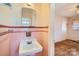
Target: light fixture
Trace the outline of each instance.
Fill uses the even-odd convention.
[[[27,6],[31,6],[33,4],[31,3],[26,3]]]
[[[79,5],[76,6],[77,10],[76,8],[76,13],[78,13],[79,15]]]
[[[12,6],[11,3],[3,3],[3,4],[8,6],[11,7]]]
[[[25,7],[31,7],[32,5],[32,3],[24,3]]]

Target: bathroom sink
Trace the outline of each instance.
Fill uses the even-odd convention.
[[[36,53],[41,52],[43,48],[42,47],[36,40],[33,40],[33,43],[29,44],[26,45],[25,41],[23,39],[20,43],[19,50],[19,55],[22,56],[27,56],[34,55]]]

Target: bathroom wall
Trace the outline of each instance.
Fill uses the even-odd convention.
[[[68,31],[63,31],[62,28],[63,20],[64,22],[65,18],[61,16],[57,15],[56,15],[55,19],[56,18],[54,22],[54,31],[55,35],[54,36],[55,42],[58,42],[66,39],[67,33],[66,32]]]
[[[12,7],[7,6],[2,4],[0,4],[0,9],[1,7],[0,12],[0,24],[6,25],[19,25],[20,23],[21,17],[21,7],[23,7],[23,4],[18,4],[14,3],[16,4],[12,4],[11,3]],[[5,23],[4,24],[4,22],[5,22]],[[18,23],[19,23],[19,24],[18,24]]]
[[[5,56],[9,55],[9,40],[8,33],[7,35],[1,36],[0,37],[0,56],[2,56],[7,55]]]
[[[22,5],[20,4],[12,4],[12,7],[7,6],[3,4],[0,4],[0,24],[3,25],[19,25],[20,23],[19,22],[21,18],[21,9]],[[0,46],[0,55],[10,55],[10,44],[11,40],[10,42],[11,39],[9,35],[10,34],[5,34],[7,35],[0,36],[0,43],[1,41]],[[8,30],[9,29],[0,28],[0,33]]]
[[[39,4],[34,4],[34,6],[37,11],[36,13],[38,14],[36,14],[37,16],[34,24],[37,26],[48,26],[49,24],[49,20],[50,20],[49,16],[49,12],[50,8],[49,10],[49,4],[45,4],[37,3]],[[41,55],[48,55],[48,40],[49,42],[48,37],[48,32],[37,32],[39,33],[32,33],[35,34],[35,35],[40,43],[43,47],[43,53],[42,51]],[[47,28],[46,30],[48,30]]]
[[[38,26],[48,26],[49,20],[48,21],[49,17],[49,4],[37,3],[35,4],[34,4],[36,11],[36,17],[35,24]]]
[[[0,5],[0,26],[1,24],[6,25],[6,24],[10,25],[11,21],[10,18],[11,20],[11,15],[10,8],[4,5]],[[8,29],[1,28],[0,31],[1,32],[5,31],[6,30]]]
[[[4,5],[0,4],[0,24],[6,25],[10,25],[12,23],[11,16],[11,11],[9,7]],[[9,55],[9,39],[8,34],[6,35],[0,36],[0,55]],[[5,31],[9,29],[0,28],[0,33]]]

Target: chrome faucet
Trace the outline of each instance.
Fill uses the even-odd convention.
[[[26,38],[29,40],[25,40],[28,42],[25,43],[29,44],[32,44],[31,36],[31,32],[26,32]]]

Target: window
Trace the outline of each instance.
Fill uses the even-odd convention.
[[[65,32],[67,31],[67,22],[65,18],[62,23],[62,31]]]
[[[74,22],[72,28],[75,30],[79,30],[79,23]]]
[[[79,20],[73,20],[72,29],[75,30],[79,30]]]

